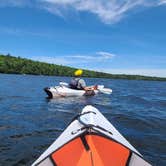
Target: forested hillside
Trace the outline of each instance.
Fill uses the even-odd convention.
[[[73,74],[76,69],[76,68],[69,67],[60,65],[44,63],[45,62],[34,61],[32,60],[19,57],[15,57],[8,54],[9,55],[0,55],[0,73],[17,74],[25,74],[42,75],[46,75],[65,76],[73,76]],[[155,80],[166,81],[166,78],[152,77],[151,77],[136,75],[111,74],[100,72],[92,71],[88,70],[84,70],[84,72],[83,76],[86,77],[92,77],[105,78],[124,79],[128,79],[147,80]]]

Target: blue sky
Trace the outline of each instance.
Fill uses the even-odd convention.
[[[46,62],[88,69],[113,73],[135,74],[166,77],[166,0],[0,0],[0,53],[10,53],[11,55],[24,57]]]

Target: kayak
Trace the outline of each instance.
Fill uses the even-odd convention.
[[[111,94],[112,92],[112,90],[108,88],[104,88],[104,85],[98,85],[96,90],[89,90],[87,91],[83,90],[71,89],[67,83],[62,82],[61,81],[59,86],[52,87],[48,87],[44,88],[44,90],[47,94],[49,98],[59,97],[63,97],[80,96],[92,96],[99,93],[99,92],[107,94]]]
[[[34,166],[92,166],[127,166],[125,165],[132,166],[152,166],[148,162],[144,160],[142,155],[118,132],[115,128],[95,107],[89,105],[84,108],[80,114],[75,117],[64,131],[46,151],[31,165]]]

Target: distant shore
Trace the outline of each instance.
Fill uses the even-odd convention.
[[[0,55],[0,73],[9,74],[25,74],[40,75],[59,76],[73,76],[73,74],[76,69],[71,67],[53,64],[46,63],[32,60],[24,58],[12,56],[8,54],[9,55]],[[101,78],[119,79],[138,80],[142,80],[161,81],[166,81],[166,78],[159,77],[155,77],[136,75],[116,74],[112,74],[101,72],[94,71],[88,70],[84,70],[84,77]]]

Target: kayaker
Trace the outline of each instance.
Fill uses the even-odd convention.
[[[86,81],[85,83],[84,79],[80,78],[82,76],[83,72],[83,70],[79,69],[75,71],[74,74],[75,77],[71,79],[71,81],[69,85],[70,85],[70,88],[74,89],[83,90],[87,90],[85,91],[97,89],[97,87],[95,86],[90,87],[86,86]]]

